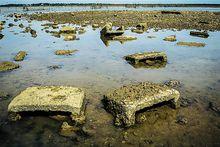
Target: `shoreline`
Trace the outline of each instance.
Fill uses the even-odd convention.
[[[69,3],[38,3],[34,4],[8,4],[0,5],[0,7],[24,7],[45,6],[86,6],[103,7],[107,6],[114,7],[135,7],[133,8],[138,7],[205,7],[220,8],[220,4],[137,4],[120,4],[102,3]]]
[[[85,22],[90,25],[96,24],[100,27],[103,27],[106,23],[111,22],[113,23],[113,26],[125,26],[126,28],[130,27],[134,27],[138,24],[143,22],[147,24],[149,30],[150,28],[163,29],[175,29],[180,30],[185,29],[208,30],[213,31],[220,30],[220,17],[219,13],[211,12],[195,11],[197,12],[191,11],[166,11],[169,12],[165,14],[160,11],[133,11],[130,10],[126,11],[96,11],[62,12],[39,13],[37,14],[25,14],[24,16],[32,20],[36,20],[40,21],[44,20],[63,24],[64,23],[70,23],[78,25],[83,25]],[[172,14],[172,12],[179,12],[176,14]],[[171,12],[171,14],[168,13]]]

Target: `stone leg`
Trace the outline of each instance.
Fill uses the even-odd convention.
[[[171,102],[171,107],[175,109],[179,108],[180,106],[179,99],[172,99]]]
[[[117,114],[115,120],[115,125],[118,126],[123,126],[127,127],[131,126],[135,124],[135,112],[122,112],[124,113]]]

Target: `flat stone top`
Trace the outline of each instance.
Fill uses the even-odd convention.
[[[149,58],[162,57],[166,60],[167,57],[165,53],[163,52],[147,52],[143,53],[138,53],[126,56],[124,57],[127,58],[131,58],[135,60],[140,60]]]
[[[141,100],[150,101],[155,100],[164,96],[167,96],[173,93],[178,92],[175,94],[179,94],[179,92],[163,84],[158,84],[147,82],[143,82],[141,83],[140,83],[132,85],[127,85],[115,90],[113,90],[106,94],[105,97],[106,97],[110,100],[121,103],[141,101]]]
[[[80,114],[81,108],[83,104],[84,97],[84,93],[81,89],[73,87],[59,86],[39,86],[35,87],[30,87],[25,90],[22,92],[12,100],[8,107],[8,111],[11,112],[33,111],[53,111],[68,112],[73,113]]]

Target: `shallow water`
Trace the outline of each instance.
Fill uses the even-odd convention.
[[[219,104],[220,89],[220,43],[219,45],[220,32],[209,32],[209,38],[203,38],[193,37],[189,35],[189,30],[176,31],[166,30],[162,30],[156,31],[152,29],[142,34],[137,34],[127,30],[125,34],[135,36],[139,39],[122,43],[115,41],[110,41],[107,47],[100,38],[100,29],[93,30],[91,26],[86,27],[86,34],[77,35],[81,40],[69,41],[63,41],[63,38],[56,38],[45,32],[41,24],[46,22],[33,21],[29,23],[24,19],[14,23],[12,19],[8,18],[6,25],[11,22],[18,25],[22,23],[26,26],[31,25],[31,27],[37,31],[37,38],[32,38],[30,34],[21,33],[22,29],[17,26],[6,28],[2,32],[5,36],[0,42],[0,61],[13,60],[14,55],[21,50],[25,50],[28,54],[24,61],[20,62],[21,68],[8,72],[0,73],[0,90],[8,93],[11,95],[9,99],[0,101],[0,143],[4,146],[12,145],[13,146],[46,146],[50,145],[61,146],[71,146],[74,144],[81,146],[89,145],[107,146],[112,145],[129,146],[144,146],[148,145],[159,146],[188,146],[192,145],[197,146],[219,146],[220,124],[219,114],[208,109],[209,102],[214,102]],[[86,111],[87,119],[86,126],[96,132],[90,137],[79,136],[79,141],[59,136],[58,131],[61,123],[46,117],[25,117],[21,120],[16,122],[9,122],[7,119],[7,106],[14,96],[26,88],[34,85],[67,85],[80,87],[85,90],[88,105]],[[195,101],[192,105],[175,110],[171,109],[167,106],[156,107],[142,113],[147,116],[148,121],[128,129],[116,128],[113,124],[113,119],[111,115],[104,110],[101,101],[103,95],[107,90],[119,87],[125,84],[142,81],[163,82],[170,79],[180,80],[184,87],[179,89],[183,98],[187,98]],[[156,69],[142,68],[134,68],[122,58],[126,55],[145,51],[165,51],[168,57],[168,64],[163,68]],[[177,46],[175,42],[164,42],[163,38],[170,35],[176,35],[178,41],[188,41],[203,42],[207,45],[201,48],[191,47]],[[54,52],[59,49],[76,49],[80,51],[71,56],[56,56]],[[181,125],[176,123],[176,117],[180,115],[185,116],[188,120],[187,125]],[[52,70],[47,68],[52,65],[61,65],[62,69]],[[1,15],[0,20],[6,20],[5,15]],[[156,36],[156,38],[147,38],[147,36]],[[124,137],[126,133],[129,137]]]

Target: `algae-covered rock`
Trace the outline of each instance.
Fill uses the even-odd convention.
[[[106,110],[110,112],[114,115],[115,119],[115,125],[120,126],[122,125],[127,127],[131,126],[135,124],[135,113],[140,110],[154,105],[163,102],[167,101],[171,101],[171,104],[175,107],[173,108],[178,108],[179,104],[178,99],[179,101],[180,93],[176,90],[171,88],[163,84],[159,84],[147,82],[143,82],[141,83],[133,84],[124,86],[118,89],[110,91],[105,95],[103,100]]]
[[[130,64],[136,68],[142,67],[151,68],[158,68],[165,67],[165,66],[167,62],[167,57],[165,53],[163,52],[147,52],[143,53],[138,53],[130,55],[125,56],[124,59]]]
[[[72,114],[80,114],[83,103],[84,97],[84,92],[80,89],[75,87],[61,86],[37,86],[35,87],[30,87],[24,90],[11,101],[8,107],[8,111],[16,113],[23,112],[31,111],[32,112],[38,111],[49,112],[68,112]]]
[[[166,37],[162,40],[166,41],[175,42],[176,40],[176,36],[175,35],[171,35],[171,36]]]
[[[15,61],[23,61],[25,57],[27,54],[25,51],[19,51],[14,58]]]
[[[208,32],[204,31],[203,32],[197,31],[190,31],[190,35],[193,36],[201,37],[204,38],[208,38],[209,36]]]
[[[63,34],[61,33],[68,34],[75,34],[76,32],[76,28],[68,26],[65,26],[61,28],[60,33]]]
[[[0,72],[3,71],[13,70],[14,69],[19,68],[19,65],[15,63],[8,61],[4,61],[0,62]]]
[[[76,135],[76,131],[80,130],[79,129],[79,128],[69,125],[67,122],[63,122],[63,123],[60,130],[59,134],[62,136],[67,137],[75,137]]]
[[[177,45],[182,46],[196,47],[203,47],[207,44],[204,43],[192,42],[178,42]]]
[[[55,51],[55,54],[58,55],[71,55],[75,52],[79,51],[77,50],[59,50]]]

